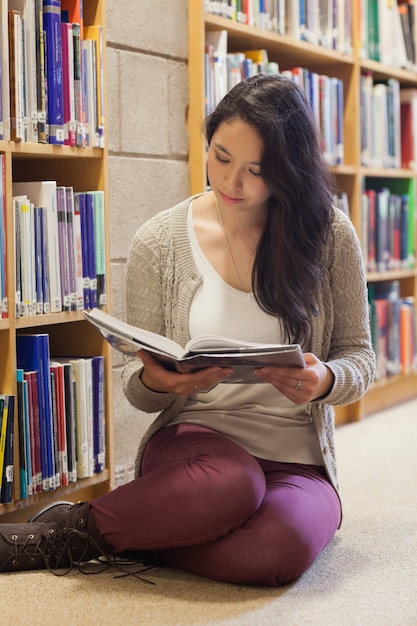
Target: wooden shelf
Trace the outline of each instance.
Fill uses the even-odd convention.
[[[391,169],[369,168],[361,166],[360,141],[360,79],[362,71],[370,71],[376,79],[396,78],[402,87],[417,87],[417,67],[407,69],[391,68],[377,62],[361,59],[359,53],[358,15],[356,3],[352,3],[352,55],[345,55],[326,48],[243,24],[204,12],[203,1],[189,0],[189,72],[191,88],[188,122],[190,142],[189,160],[191,193],[199,193],[205,189],[206,182],[205,159],[205,146],[201,131],[201,125],[204,115],[205,93],[204,58],[204,45],[205,31],[227,30],[229,51],[233,52],[263,48],[267,50],[269,60],[277,62],[281,71],[299,66],[340,78],[344,85],[344,114],[345,164],[331,168],[335,175],[340,188],[348,194],[352,222],[360,234],[361,214],[361,196],[364,183],[369,177],[388,181],[398,179],[417,179],[417,172],[405,169]],[[355,421],[370,413],[417,396],[417,376],[406,376],[375,383],[363,399],[347,407],[337,407],[336,420],[338,424]],[[397,269],[399,270],[375,274],[368,274],[368,281],[400,280],[402,295],[415,296],[417,302],[417,269]]]
[[[20,500],[18,432],[17,409],[15,415],[14,455],[15,457],[13,503],[0,505],[0,514],[2,521],[14,519],[24,520],[48,502],[59,499],[77,500],[94,497],[109,490],[113,484],[112,429],[111,348],[84,318],[81,312],[68,312],[19,318],[15,318],[15,249],[14,213],[13,206],[13,182],[33,180],[56,180],[59,185],[72,186],[75,191],[103,190],[107,210],[108,196],[107,165],[108,159],[108,148],[77,147],[23,142],[0,141],[0,151],[4,156],[6,211],[7,273],[9,318],[0,320],[0,392],[17,396],[16,369],[17,365],[16,346],[16,335],[27,332],[49,333],[51,356],[84,356],[103,355],[105,359],[106,452],[106,467],[104,471],[86,479],[80,479],[75,483]],[[84,25],[98,24],[103,26],[103,39],[105,43],[105,0],[83,0]],[[110,293],[109,216],[106,209],[106,245],[107,249],[106,272],[108,302]],[[105,66],[105,50],[103,57]]]

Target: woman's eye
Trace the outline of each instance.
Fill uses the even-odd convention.
[[[257,177],[261,177],[261,172],[257,172],[257,171],[250,170],[251,174],[252,174]]]
[[[224,159],[220,157],[220,156],[216,154],[216,160],[219,162],[224,164],[230,162],[226,159]]]

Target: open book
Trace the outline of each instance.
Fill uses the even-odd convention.
[[[263,382],[253,374],[254,369],[270,365],[306,367],[301,348],[298,344],[260,344],[242,341],[219,336],[201,336],[191,339],[184,348],[174,341],[168,338],[157,334],[128,324],[98,309],[82,311],[85,318],[97,327],[107,341],[116,349],[129,356],[136,356],[138,350],[143,349],[149,352],[169,370],[185,373],[212,366],[229,367],[234,368],[234,373],[223,382]]]

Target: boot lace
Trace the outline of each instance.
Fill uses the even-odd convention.
[[[85,531],[81,531],[73,528],[65,528],[57,530],[50,528],[46,536],[41,534],[38,540],[34,543],[35,535],[28,533],[24,541],[16,534],[12,535],[13,547],[12,552],[0,566],[0,571],[11,565],[17,567],[23,556],[31,569],[31,564],[36,570],[36,563],[43,563],[46,569],[56,576],[62,576],[68,574],[71,570],[75,569],[84,574],[96,574],[101,573],[110,568],[116,568],[119,572],[114,578],[133,576],[149,584],[155,584],[154,582],[142,577],[141,574],[156,568],[156,564],[132,558],[119,557],[115,554],[109,554],[105,553],[99,543]]]

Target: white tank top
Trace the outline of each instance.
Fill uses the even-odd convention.
[[[196,394],[190,397],[180,414],[170,423],[190,422],[203,425],[222,433],[239,444],[255,456],[270,460],[322,465],[322,458],[315,429],[309,416],[305,411],[306,405],[296,405],[268,383],[250,384],[233,384],[221,383],[209,392]],[[196,264],[203,278],[202,283],[193,300],[190,311],[189,328],[191,337],[206,334],[221,335],[248,341],[272,343],[282,343],[282,335],[278,319],[260,310],[253,295],[242,292],[228,285],[214,269],[201,249],[195,234],[192,216],[192,209],[190,204],[188,219],[188,233]]]

